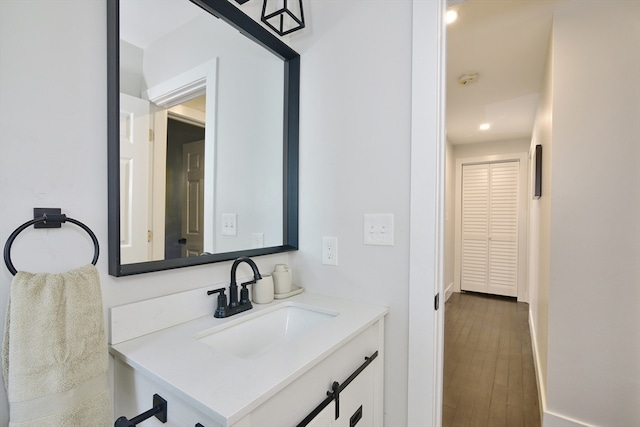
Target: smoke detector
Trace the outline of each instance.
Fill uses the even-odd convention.
[[[461,86],[465,86],[474,83],[478,80],[479,76],[478,73],[471,72],[463,74],[459,78],[459,83]]]

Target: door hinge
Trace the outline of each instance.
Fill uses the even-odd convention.
[[[148,230],[148,236],[147,234],[148,242],[152,242],[153,234],[154,233],[150,230]]]
[[[153,129],[149,129],[149,140],[150,142],[153,141]]]
[[[434,309],[437,311],[439,308],[439,293],[435,295],[434,302]]]

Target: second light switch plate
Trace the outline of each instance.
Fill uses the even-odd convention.
[[[373,245],[394,246],[394,214],[364,214],[363,218],[363,243],[366,245]]]

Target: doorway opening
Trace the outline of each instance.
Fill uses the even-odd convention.
[[[458,12],[458,19],[446,28],[447,85],[446,104],[447,139],[445,162],[445,288],[443,425],[539,425],[540,417],[533,419],[521,404],[539,413],[539,400],[531,398],[531,387],[527,387],[527,398],[522,384],[536,384],[535,371],[529,368],[532,354],[528,324],[527,261],[527,214],[529,195],[529,152],[551,32],[553,11],[562,1],[538,2],[461,0],[450,0],[446,4]],[[502,194],[496,205],[492,207],[491,163],[504,164],[506,157],[519,158],[518,207],[513,206],[513,195]],[[495,188],[497,194],[506,189],[504,181]],[[529,377],[523,379],[525,358]],[[463,165],[469,164],[468,174],[465,178]],[[472,191],[464,195],[465,182]],[[463,376],[470,372],[473,382]],[[508,295],[509,299],[488,294]],[[497,407],[503,412],[497,416]],[[477,184],[486,178],[485,184]]]
[[[203,253],[202,224],[204,200],[204,178],[205,130],[204,126],[168,117],[167,123],[166,189],[165,205],[165,259],[181,258],[187,256],[195,256]]]

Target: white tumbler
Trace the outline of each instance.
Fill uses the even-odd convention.
[[[261,304],[271,303],[274,299],[274,283],[272,275],[262,275],[262,279],[258,280],[253,286],[253,290],[252,299],[254,303]]]

